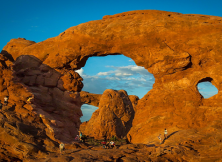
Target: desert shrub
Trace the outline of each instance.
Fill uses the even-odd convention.
[[[109,139],[112,141],[116,141],[117,140],[116,136],[113,136]]]

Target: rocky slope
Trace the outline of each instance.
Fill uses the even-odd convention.
[[[2,105],[5,96],[9,96],[8,105],[3,105],[0,109],[0,147],[1,151],[0,156],[0,160],[10,161],[14,161],[13,159],[21,160],[30,155],[38,153],[38,151],[47,152],[57,151],[56,149],[60,142],[69,143],[73,142],[74,138],[78,134],[78,130],[80,125],[80,118],[82,115],[81,108],[81,102],[79,93],[74,91],[69,91],[64,88],[62,79],[67,74],[62,74],[46,65],[45,65],[38,59],[33,56],[24,55],[17,58],[13,63],[8,58],[8,57],[1,54],[2,60],[1,69],[0,67],[1,83],[0,87],[1,89],[0,98]],[[76,72],[76,76],[81,80],[81,78]]]

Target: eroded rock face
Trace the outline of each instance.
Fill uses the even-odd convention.
[[[108,89],[106,90],[105,90],[100,99],[99,105],[99,109],[95,111],[92,115],[91,119],[87,122],[83,123],[80,128],[81,131],[82,129],[83,134],[99,139],[103,138],[103,136],[107,136],[109,138],[113,136],[120,137],[118,138],[126,136],[132,125],[132,121],[134,117],[134,112],[133,105],[130,100],[126,92],[127,91],[121,90],[117,91],[109,89]]]
[[[92,105],[98,107],[99,105],[100,99],[102,95],[100,94],[93,94],[88,92],[82,91],[80,92],[81,100],[82,104],[87,104]]]
[[[14,78],[12,70],[9,68],[5,67],[6,63],[4,61],[0,66],[0,101],[3,105],[4,97],[9,96],[8,105],[0,107],[0,159],[4,161],[12,161],[21,160],[26,157],[39,151],[54,151],[58,144],[57,142],[52,140],[46,133],[47,129],[46,125],[43,122],[41,118],[37,113],[33,111],[33,107],[27,103],[27,98],[33,94],[25,88],[22,84],[18,82],[18,78]]]
[[[61,73],[42,63],[40,60],[33,56],[25,55],[19,57],[12,63],[7,64],[6,61],[10,61],[7,55],[0,54],[2,59],[0,71],[0,101],[3,105],[5,95],[9,97],[8,104],[4,105],[0,109],[0,151],[1,149],[0,158],[2,160],[11,161],[20,160],[39,152],[51,151],[49,152],[57,151],[58,145],[59,142],[69,143],[73,142],[76,135],[77,135],[80,124],[80,117],[82,116],[80,95],[78,91],[73,91],[73,88],[77,89],[81,89],[83,83],[74,85],[80,87],[72,87],[70,92],[64,88],[62,80],[63,76],[67,75],[71,76],[70,72],[64,70]],[[81,80],[81,77],[77,74],[75,74],[75,80]],[[67,82],[72,82],[73,78],[71,77]],[[29,98],[33,98],[30,101]]]
[[[28,97],[32,97],[31,102],[28,108],[40,115],[43,122],[47,127],[46,132],[49,137],[54,140],[59,140],[65,142],[72,142],[78,133],[80,122],[80,118],[82,115],[81,108],[80,110],[81,105],[80,96],[78,90],[82,88],[82,84],[80,84],[80,88],[75,88],[79,86],[77,84],[70,88],[67,85],[64,87],[62,85],[63,79],[68,76],[67,82],[72,82],[72,80],[77,81],[82,79],[78,74],[74,72],[70,73],[68,71],[68,75],[64,75],[44,64],[40,60],[33,56],[24,55],[19,57],[18,57],[14,63],[14,75],[17,82],[22,83],[27,90],[33,95]],[[76,75],[71,80],[72,73]],[[68,91],[65,87],[70,90],[72,91]],[[75,91],[73,89],[77,90]]]
[[[70,28],[58,36],[39,43],[22,43],[27,40],[16,39],[12,40],[3,48],[4,54],[10,55],[15,59],[21,55],[33,55],[52,68],[58,69],[75,70],[84,66],[88,58],[92,56],[102,56],[107,55],[122,54],[133,59],[137,65],[143,66],[155,76],[155,83],[152,90],[141,99],[138,103],[135,116],[132,127],[129,133],[134,143],[140,142],[147,143],[151,136],[160,132],[166,127],[170,130],[175,128],[182,129],[196,129],[208,127],[215,127],[215,131],[222,128],[220,122],[222,119],[221,104],[222,94],[221,96],[222,71],[221,56],[222,48],[221,44],[222,32],[221,24],[222,18],[213,16],[193,15],[191,14],[185,15],[177,13],[158,11],[134,11],[111,16],[106,16],[101,20],[86,23]],[[218,88],[218,94],[208,99],[203,99],[197,89],[197,84],[206,78],[210,78],[213,85]],[[74,84],[79,81],[69,83]]]

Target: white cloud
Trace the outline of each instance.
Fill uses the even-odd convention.
[[[109,75],[113,74],[117,76],[121,76],[128,75],[126,76],[138,75],[142,75],[151,76],[153,79],[153,75],[148,72],[145,68],[139,66],[133,65],[130,65],[126,66],[117,67],[113,66],[106,66],[106,67],[115,69],[113,71],[103,72],[98,73],[97,75],[102,75],[99,73],[106,73],[104,74]]]
[[[93,106],[85,104],[84,103],[81,107],[81,108],[83,115],[81,118],[81,120],[82,122],[87,121],[91,118],[93,111],[94,113],[96,109],[97,111],[98,107]]]
[[[144,95],[151,89],[155,79],[154,79],[153,75],[148,72],[147,70],[142,67],[140,67],[133,65],[131,65],[127,66],[123,66],[119,67],[111,66],[106,66],[112,69],[106,72],[100,72],[95,75],[87,75],[85,74],[83,69],[75,70],[82,76],[84,85],[83,90],[92,93],[101,94],[107,89],[113,89],[117,90],[122,89],[126,90],[127,92],[131,92],[130,94],[136,95],[140,97],[140,98]],[[144,91],[142,95],[141,92],[137,91],[138,88],[142,88],[142,86]]]
[[[110,74],[107,72],[100,72],[96,75],[105,75],[103,76],[108,75]]]
[[[112,89],[119,90],[121,89],[126,90],[129,95],[136,95],[140,98],[141,98],[150,90],[151,90],[155,79],[154,78],[152,74],[148,73],[148,71],[142,67],[138,67],[134,65],[129,65],[131,66],[120,66],[122,67],[109,66],[110,70],[105,72],[100,72],[95,75],[91,75],[85,74],[83,69],[76,70],[84,80],[83,79],[84,86],[82,90],[85,91],[92,93],[98,94],[102,94],[106,89]],[[90,119],[93,112],[98,108],[93,106],[84,104],[82,107],[83,117],[80,118],[82,122],[86,121]]]
[[[74,71],[76,72],[81,76],[85,75],[84,74],[84,71],[81,67],[81,69]]]

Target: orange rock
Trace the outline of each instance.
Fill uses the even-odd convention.
[[[203,131],[215,132],[219,132],[222,127],[220,123],[222,119],[221,104],[222,64],[221,47],[222,29],[221,27],[222,17],[187,14],[185,15],[178,13],[147,10],[149,11],[133,11],[110,16],[106,16],[101,20],[93,21],[69,28],[58,36],[39,43],[35,43],[24,39],[13,39],[5,46],[1,52],[8,60],[2,62],[10,68],[5,68],[0,71],[1,81],[0,79],[1,101],[5,95],[9,95],[9,108],[13,109],[12,104],[21,105],[26,103],[26,98],[33,94],[38,96],[34,101],[36,104],[43,103],[44,99],[40,97],[43,90],[38,91],[35,87],[30,91],[24,91],[26,87],[41,86],[45,86],[45,78],[49,78],[54,75],[48,73],[47,68],[55,70],[61,74],[60,80],[57,76],[52,78],[58,79],[57,86],[55,80],[50,80],[46,83],[48,90],[46,94],[53,97],[52,101],[57,110],[53,112],[56,116],[50,120],[60,119],[60,115],[65,111],[63,116],[67,117],[64,122],[68,123],[72,120],[73,125],[69,125],[77,129],[79,125],[81,113],[80,108],[81,104],[80,97],[76,92],[80,92],[83,86],[81,76],[77,75],[73,70],[79,69],[84,66],[88,58],[92,56],[100,56],[122,54],[133,59],[137,65],[142,66],[154,75],[155,79],[155,83],[152,90],[150,91],[141,99],[137,103],[135,116],[133,120],[133,124],[128,134],[132,143],[146,143],[154,136],[166,129],[201,130],[202,134],[207,133]],[[113,119],[122,115],[119,111],[126,115],[128,122],[129,116],[123,109],[114,108],[112,111],[107,104],[112,105],[113,96],[106,96],[104,100],[100,99],[101,104],[101,108],[95,112],[91,119],[92,123],[101,123],[95,126],[91,130],[95,129],[94,133],[98,137],[102,136],[104,132],[97,132],[102,125],[104,129],[112,135],[123,135],[119,132],[127,133],[124,126],[120,125],[120,131],[116,129],[117,123],[112,123]],[[218,94],[208,99],[203,99],[197,89],[197,84],[206,80],[210,81],[219,90]],[[28,61],[13,68],[18,73],[16,79],[16,84],[12,78],[13,74],[11,68],[14,60],[22,55],[31,55],[32,65]],[[30,72],[26,72],[26,66],[34,68],[41,64],[45,64],[42,69],[38,66],[38,70],[42,71],[45,75],[36,77],[30,76]],[[74,91],[73,95],[75,96],[73,102],[65,101],[66,97],[62,95],[65,90]],[[64,137],[66,140],[71,139],[76,132],[68,133],[69,128],[66,127]],[[38,120],[36,116],[32,118],[33,112],[30,111],[29,119],[26,119],[22,116],[17,118],[27,121],[31,119]],[[113,112],[110,116],[100,115],[100,111],[104,111]],[[56,129],[61,140],[63,136],[60,129]],[[116,101],[123,103],[123,100],[114,97]],[[105,121],[110,124],[105,125],[100,121]],[[47,114],[47,113],[37,106],[35,109],[41,110]],[[119,97],[119,93],[111,93],[114,94]],[[72,107],[68,112],[67,107]],[[37,58],[33,61],[33,55]],[[6,114],[10,120],[10,114]],[[19,72],[20,68],[25,70]]]
[[[81,100],[82,104],[87,104],[92,105],[98,107],[99,105],[100,97],[101,99],[101,94],[93,94],[88,92],[82,91],[80,92]]]
[[[64,75],[48,66],[43,64],[40,60],[33,56],[24,55],[19,57],[18,57],[14,63],[14,74],[15,78],[19,78],[17,82],[23,85],[27,89],[29,93],[32,98],[31,105],[27,106],[25,104],[24,108],[18,107],[15,111],[19,111],[23,114],[29,115],[26,113],[22,113],[25,111],[33,111],[37,112],[40,116],[43,122],[47,128],[45,130],[48,137],[55,141],[72,142],[78,133],[80,122],[80,118],[82,115],[81,108],[80,110],[81,105],[80,96],[78,92],[70,92],[66,90],[65,85],[64,87],[60,84],[58,89],[58,80]],[[14,96],[19,93],[17,89],[17,93],[10,93],[10,100],[13,98],[17,103],[21,98],[22,95]],[[78,74],[74,72],[75,77],[70,80],[81,78]],[[82,89],[80,88],[74,88],[80,85],[73,85],[72,89]],[[25,98],[25,102],[27,102],[27,98]],[[12,87],[8,87],[9,90]],[[24,88],[21,86],[22,90]]]
[[[99,105],[99,109],[94,112],[90,120],[82,125],[81,124],[80,130],[83,131],[83,134],[93,137],[97,139],[101,139],[105,135],[109,138],[113,136],[119,137],[125,137],[131,127],[132,122],[134,115],[134,111],[133,106],[126,92],[127,91],[121,90],[117,91],[109,89],[106,89],[100,98]]]

